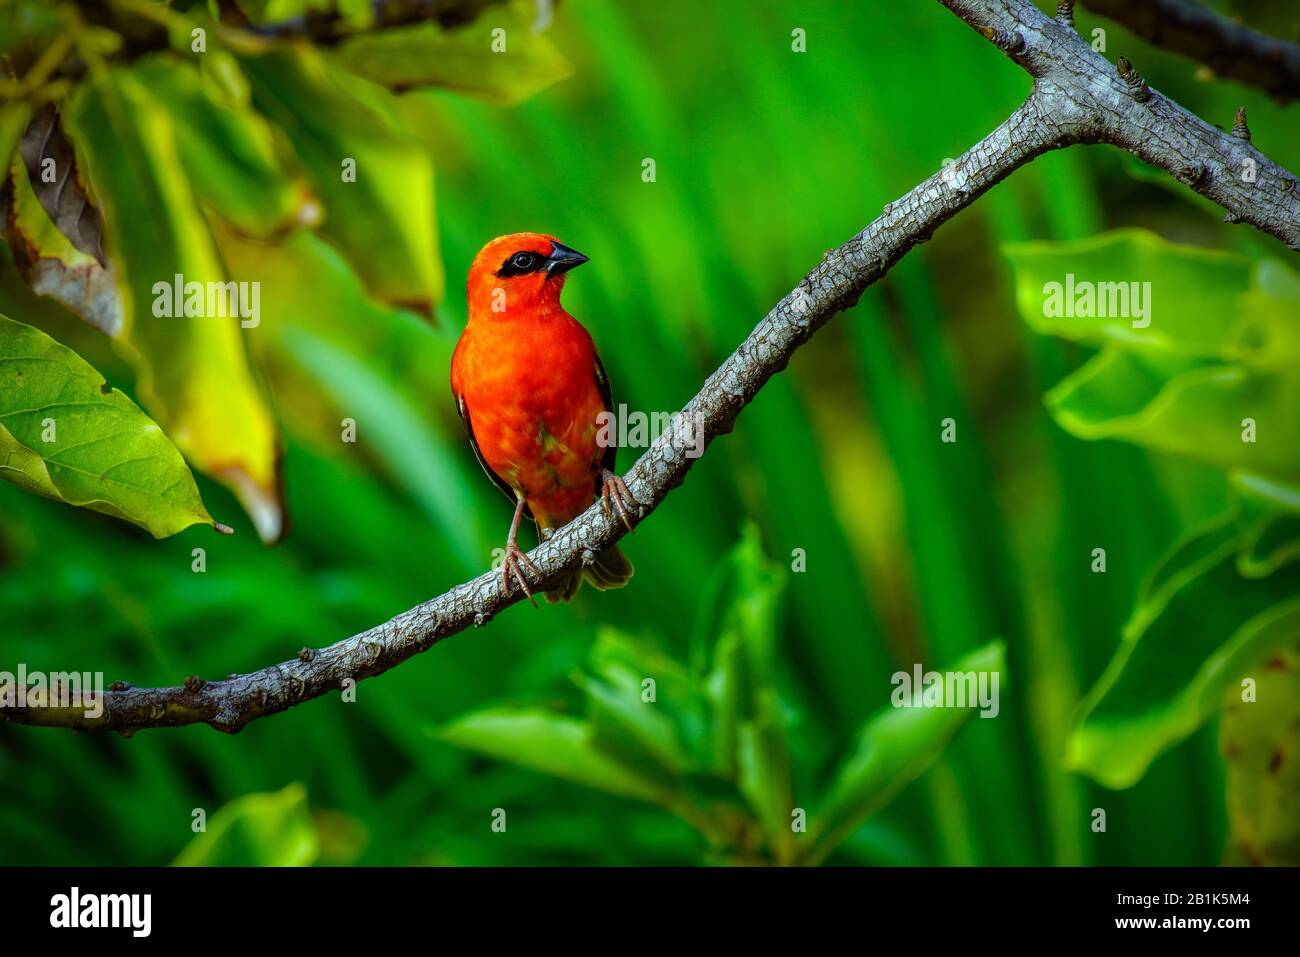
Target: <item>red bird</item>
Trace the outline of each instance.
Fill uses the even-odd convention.
[[[542,540],[585,510],[599,493],[608,515],[611,501],[630,531],[629,505],[636,502],[614,469],[616,446],[598,441],[600,414],[613,409],[609,382],[590,335],[558,302],[568,271],[587,261],[587,257],[544,234],[518,233],[493,239],[476,255],[468,277],[468,322],[452,357],[450,386],[476,456],[485,471],[515,504],[502,569],[504,588],[509,595],[512,576],[531,601],[532,596],[521,566],[538,571],[516,542],[521,516],[533,518]],[[599,589],[623,587],[634,572],[630,562],[612,545],[546,596],[549,601],[571,600],[585,577]]]

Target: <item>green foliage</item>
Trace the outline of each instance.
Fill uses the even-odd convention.
[[[287,425],[302,440],[329,451],[339,447],[339,425],[345,416],[360,424],[365,447],[393,480],[422,506],[435,526],[437,538],[456,556],[474,553],[478,539],[471,490],[482,478],[475,464],[463,462],[463,434],[439,429],[432,398],[444,392],[451,348],[425,323],[411,313],[383,307],[367,297],[365,288],[338,253],[317,236],[303,232],[271,248],[221,229],[218,234],[222,256],[233,278],[264,283],[263,309],[278,320],[266,324],[254,341],[254,355],[280,403]],[[457,568],[466,575],[479,569],[467,561]]]
[[[248,85],[233,58],[216,51],[197,65],[165,57],[146,58],[132,65],[129,73],[166,111],[175,124],[175,138],[179,159],[199,203],[241,234],[263,240],[272,239],[320,215],[305,183],[285,170],[276,148],[273,127],[252,107]]]
[[[441,5],[437,14],[448,22],[407,26],[412,10],[386,20],[368,3],[248,3],[218,11],[196,4],[115,4],[90,26],[70,12],[55,18],[36,0],[13,0],[4,5],[10,72],[0,113],[0,158],[9,170],[10,214],[2,228],[22,280],[118,340],[135,373],[135,392],[192,465],[235,492],[263,540],[276,541],[286,527],[278,465],[283,446],[272,403],[247,352],[262,316],[229,313],[254,304],[231,298],[228,268],[216,249],[214,231],[278,245],[309,227],[340,249],[371,297],[429,312],[445,289],[434,202],[434,163],[428,140],[410,128],[397,97],[365,75],[397,68],[403,77],[378,76],[395,86],[477,91],[516,103],[568,75],[567,62],[518,8],[474,1]],[[172,49],[133,59],[135,38],[162,27]],[[294,36],[309,20],[336,33],[318,48]],[[108,259],[79,243],[72,229],[99,232],[101,215]],[[29,116],[48,100],[57,106],[57,119],[46,112],[16,155]],[[498,25],[515,37],[508,55],[496,55],[488,40]],[[50,143],[61,144],[65,132],[73,142],[57,161],[58,177],[47,179]],[[289,302],[287,313],[310,320],[301,302]],[[83,68],[59,75],[74,56]],[[264,34],[240,28],[248,22],[267,28]],[[188,292],[169,295],[173,281]]]
[[[162,432],[126,395],[108,387],[99,373],[70,350],[35,329],[0,315],[0,475],[39,495],[132,521],[160,539],[196,523],[213,524],[183,458]]]
[[[1083,439],[1118,438],[1232,468],[1236,467],[1293,477],[1300,474],[1300,368],[1286,361],[1295,346],[1294,314],[1300,303],[1300,279],[1276,262],[1262,263],[1255,279],[1247,259],[1170,244],[1149,233],[1129,231],[1074,244],[1013,246],[1007,250],[1017,270],[1017,300],[1023,316],[1038,331],[1105,346],[1099,354],[1047,394],[1047,405],[1061,426]],[[1127,315],[1105,318],[1043,318],[1046,284],[1063,281],[1068,272],[1080,283],[1129,285],[1128,276],[1142,276],[1151,291],[1149,325]],[[1248,418],[1259,434],[1259,441],[1244,438]]]
[[[389,93],[355,77],[345,82],[321,54],[309,49],[292,48],[243,57],[240,64],[249,77],[254,104],[273,119],[293,145],[315,190],[323,199],[326,214],[320,231],[349,258],[376,298],[427,308],[442,297],[443,283],[434,213],[432,160],[414,136],[400,128]]]
[[[173,866],[306,866],[316,862],[320,853],[320,842],[309,812],[306,789],[295,783],[276,793],[245,795],[221,808],[206,822],[206,826],[176,858]]]
[[[218,476],[234,489],[266,538],[277,538],[282,524],[277,497],[275,426],[245,357],[238,317],[177,315],[172,301],[173,276],[201,286],[206,304],[209,284],[223,284],[226,278],[214,244],[187,182],[172,118],[141,82],[128,71],[114,67],[87,80],[68,105],[64,115],[74,141],[80,144],[86,175],[103,208],[107,238],[119,274],[124,316],[122,338],[137,359],[139,395],[198,469]],[[165,300],[165,310],[155,308],[160,298]]]
[[[1161,751],[1192,733],[1219,708],[1225,686],[1293,637],[1300,624],[1300,509],[1300,366],[1293,362],[1300,279],[1272,260],[1252,267],[1248,259],[1174,245],[1147,233],[1128,231],[1074,244],[1027,244],[1007,249],[1017,272],[1017,302],[1026,321],[1037,330],[1103,346],[1102,351],[1048,394],[1046,404],[1060,425],[1083,439],[1117,438],[1205,461],[1227,470],[1228,481],[1241,492],[1230,511],[1187,537],[1155,568],[1142,590],[1115,657],[1082,705],[1066,762],[1112,787],[1131,787]],[[1150,325],[1136,329],[1129,317],[1043,319],[1044,294],[1069,271],[1080,281],[1115,282],[1142,275],[1152,291]]]
[[[756,530],[749,528],[726,562],[735,592],[719,617],[724,628],[711,648],[699,649],[712,657],[707,671],[673,661],[653,643],[606,629],[593,647],[586,670],[574,677],[586,700],[586,720],[541,707],[488,708],[473,712],[432,733],[444,742],[618,796],[635,798],[669,809],[698,830],[724,862],[764,860],[780,864],[819,863],[936,759],[948,739],[969,717],[970,709],[887,709],[873,717],[855,736],[855,750],[841,761],[824,803],[810,813],[798,806],[791,751],[789,710],[777,688],[775,635],[782,575],[763,555]],[[1003,671],[1002,645],[993,643],[954,666],[957,671]]]
[[[1293,639],[1300,622],[1300,568],[1294,564],[1261,577],[1245,573],[1246,535],[1234,520],[1217,524],[1182,543],[1156,571],[1141,594],[1115,659],[1082,705],[1080,721],[1067,758],[1071,766],[1087,771],[1112,788],[1135,784],[1159,752],[1193,732],[1219,708],[1224,689],[1281,645]]]
[[[935,761],[947,741],[970,716],[969,709],[911,708],[888,710],[872,718],[856,735],[854,749],[842,762],[837,771],[824,808],[816,819],[816,827],[811,836],[817,846],[812,858],[819,860]],[[952,665],[950,671],[1003,673],[1005,667],[1004,647],[1001,642],[993,642]]]
[[[591,726],[577,719],[536,709],[507,708],[481,710],[465,716],[437,732],[437,737],[446,742],[587,786],[596,787],[616,795],[656,802],[668,799],[655,784],[609,757],[595,745]]]
[[[476,95],[505,106],[524,101],[549,86],[572,75],[572,67],[548,36],[534,29],[539,7],[529,0],[517,0],[477,22],[449,30],[431,22],[354,36],[340,45],[336,57],[357,74],[397,90],[433,85]],[[500,30],[498,54],[485,58],[481,52],[493,39],[490,32]]]
[[[1148,230],[1126,228],[1071,242],[1027,242],[1004,247],[1016,272],[1016,302],[1023,318],[1036,332],[1099,346],[1110,343],[1127,352],[1219,357],[1228,351],[1230,329],[1236,324],[1238,299],[1250,285],[1250,262],[1240,255],[1170,243]],[[1092,316],[1048,314],[1049,283],[1064,284],[1073,276],[1077,305],[1082,305],[1085,283],[1099,288],[1108,284],[1151,283],[1152,314],[1147,325],[1125,313]],[[1132,304],[1121,288],[1119,301]]]

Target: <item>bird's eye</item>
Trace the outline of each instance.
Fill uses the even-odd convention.
[[[503,277],[509,277],[529,274],[541,269],[544,264],[544,257],[537,252],[525,249],[517,251],[508,257],[503,263],[496,275]]]

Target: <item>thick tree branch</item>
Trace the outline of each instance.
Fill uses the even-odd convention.
[[[1152,43],[1210,67],[1216,75],[1259,88],[1280,99],[1291,100],[1300,97],[1300,45],[1249,28],[1191,0],[1083,0],[1083,5],[1095,12],[1117,22]]]
[[[828,254],[763,319],[628,472],[625,479],[646,518],[683,480],[697,459],[683,454],[701,434],[706,444],[731,430],[740,411],[834,313],[849,307],[911,249],[1013,171],[1045,152],[1078,143],[1111,142],[1170,172],[1238,217],[1296,247],[1300,246],[1300,211],[1292,177],[1239,137],[1214,129],[1141,83],[1130,70],[1123,76],[1076,35],[1066,16],[1054,21],[1024,0],[940,0],[1029,71],[1036,79],[1028,100],[977,145],[893,203],[862,232]],[[459,631],[486,623],[519,598],[518,590],[506,597],[499,572],[489,572],[361,634],[257,672],[205,683],[195,678],[176,688],[141,689],[118,686],[106,693],[101,716],[89,719],[81,708],[0,708],[0,718],[26,724],[131,732],[143,728],[205,723],[231,733],[248,723],[383,672]],[[529,554],[541,573],[531,584],[543,588],[623,535],[623,525],[594,506]],[[1257,163],[1256,183],[1241,182],[1235,173],[1247,158]]]
[[[1170,174],[1226,210],[1225,222],[1246,222],[1282,241],[1293,250],[1300,250],[1300,191],[1294,175],[1253,147],[1244,112],[1239,110],[1230,133],[1210,125],[1151,88],[1122,57],[1115,67],[1079,37],[1073,25],[1072,2],[1058,3],[1058,17],[1049,17],[1026,0],[939,0],[964,21],[991,40],[1035,77],[1035,88],[1054,120],[1080,143],[1107,143],[1125,150]]]

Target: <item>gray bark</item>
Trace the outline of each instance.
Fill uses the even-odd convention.
[[[1150,42],[1210,67],[1216,75],[1259,88],[1282,100],[1293,100],[1300,96],[1300,45],[1251,29],[1191,0],[1083,0],[1083,5],[1093,11],[1119,23]]]

